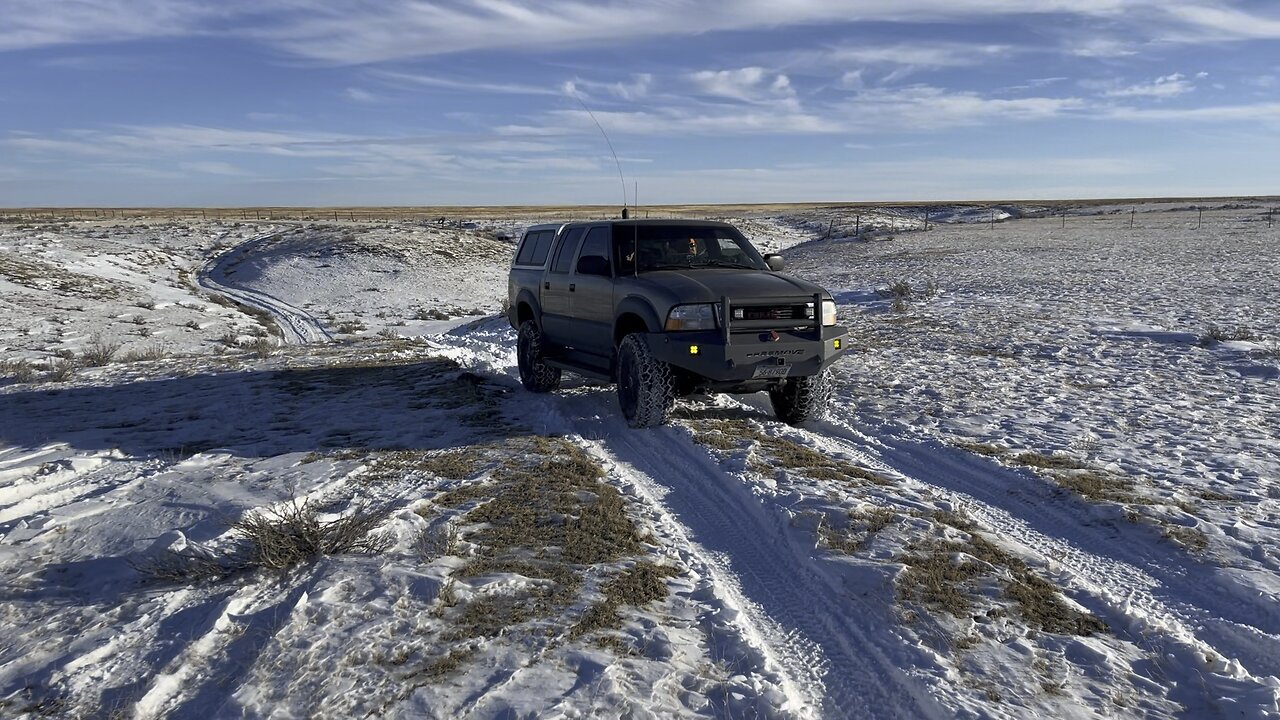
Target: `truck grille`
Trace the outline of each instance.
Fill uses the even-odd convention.
[[[733,320],[769,320],[774,321],[791,320],[812,321],[812,310],[804,304],[798,305],[756,306],[738,306],[732,308]]]

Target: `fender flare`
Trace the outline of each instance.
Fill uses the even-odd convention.
[[[616,339],[618,328],[617,319],[627,314],[635,315],[642,319],[648,332],[660,332],[664,323],[658,318],[658,314],[647,300],[637,296],[628,296],[619,303],[616,312],[613,330]]]
[[[508,319],[513,328],[519,329],[518,314],[520,305],[525,304],[529,305],[533,313],[533,320],[541,330],[542,324],[541,325],[542,312],[538,298],[534,292],[526,288],[521,290],[517,296],[516,302],[510,307]]]

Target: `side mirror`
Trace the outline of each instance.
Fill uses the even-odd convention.
[[[770,270],[777,272],[783,271],[784,261],[782,256],[778,254],[768,254],[763,257]]]
[[[597,255],[579,257],[576,272],[581,275],[590,275],[609,276],[611,273],[608,259]]]

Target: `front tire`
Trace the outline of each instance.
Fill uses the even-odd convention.
[[[812,420],[820,420],[825,417],[831,394],[831,386],[827,373],[823,371],[813,376],[791,378],[770,387],[768,393],[776,416],[780,421],[793,426]]]
[[[637,333],[625,337],[618,349],[617,390],[620,407],[629,425],[634,428],[660,426],[666,422],[673,406],[675,397],[673,373],[669,364],[654,357],[645,338]]]
[[[544,359],[545,341],[538,325],[532,320],[528,320],[520,325],[518,333],[517,356],[519,374],[522,385],[531,392],[546,393],[559,387],[562,374],[561,370],[547,365]]]

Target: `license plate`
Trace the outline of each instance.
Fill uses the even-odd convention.
[[[791,366],[783,365],[759,365],[754,368],[753,374],[753,378],[778,378],[787,377]]]

